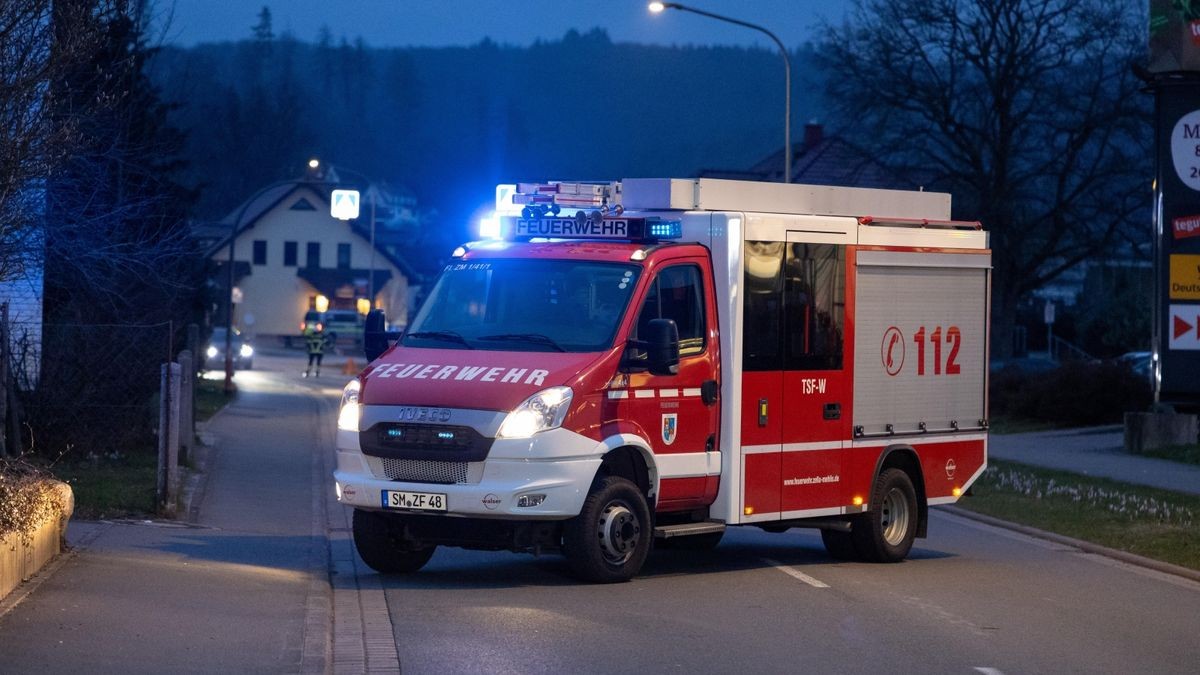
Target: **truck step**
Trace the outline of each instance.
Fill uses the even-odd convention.
[[[667,539],[677,537],[689,536],[722,532],[726,529],[725,523],[715,522],[698,522],[696,523],[687,523],[657,526],[654,529],[654,537],[661,539]]]

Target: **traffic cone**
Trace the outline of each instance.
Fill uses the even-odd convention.
[[[359,368],[352,357],[348,358],[344,365],[342,370],[342,374],[350,375],[354,375],[358,373]]]

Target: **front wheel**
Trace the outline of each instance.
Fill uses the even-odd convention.
[[[651,547],[652,531],[649,509],[643,493],[631,482],[621,477],[607,476],[597,481],[585,500],[579,515],[567,522],[564,528],[564,552],[574,573],[584,580],[602,583],[625,581],[633,577],[641,568]]]
[[[888,468],[880,474],[872,491],[869,512],[859,517],[854,524],[852,532],[856,551],[868,562],[899,562],[907,556],[915,540],[918,522],[918,509],[915,490],[908,474],[898,468]]]
[[[382,574],[403,574],[419,571],[429,560],[437,548],[433,545],[417,548],[406,542],[396,535],[387,516],[379,513],[355,509],[352,518],[353,538],[356,549],[363,560],[369,567]]]

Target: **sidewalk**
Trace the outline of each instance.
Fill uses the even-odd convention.
[[[1126,453],[1123,447],[1123,427],[1119,425],[1003,435],[991,435],[989,441],[989,455],[993,458],[1083,474],[1196,495],[1200,495],[1200,466]]]
[[[0,672],[321,672],[328,662],[328,548],[324,533],[324,469],[320,458],[332,421],[322,399],[335,395],[342,381],[336,376],[301,382],[294,372],[298,358],[258,370],[237,372],[239,399],[208,422],[205,432],[216,438],[215,456],[209,457],[207,482],[194,507],[195,522],[144,521],[72,522],[67,533],[75,549],[0,621]]]

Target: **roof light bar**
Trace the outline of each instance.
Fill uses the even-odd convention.
[[[596,211],[586,214],[581,212],[572,217],[560,217],[546,216],[529,218],[501,217],[501,236],[506,239],[519,239],[542,238],[639,241],[682,238],[682,229],[680,221],[664,221],[656,218],[605,216]]]

